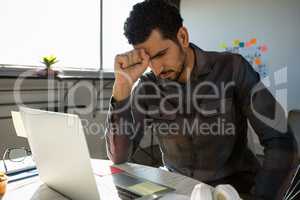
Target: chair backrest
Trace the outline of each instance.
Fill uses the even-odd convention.
[[[286,192],[285,190],[284,194],[280,195],[282,197],[279,199],[293,200],[300,199],[300,191],[299,187],[300,175],[300,165],[298,165],[293,171],[292,176],[288,179],[290,180],[289,184],[285,188]]]
[[[299,151],[300,149],[300,110],[291,110],[289,113],[288,118],[288,122],[294,134],[297,141]]]

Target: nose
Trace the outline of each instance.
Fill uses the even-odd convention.
[[[161,72],[163,68],[160,63],[153,60],[151,62],[150,60],[150,65],[149,65],[151,69],[157,77]]]

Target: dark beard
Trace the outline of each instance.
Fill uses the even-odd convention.
[[[183,61],[181,65],[181,68],[180,72],[179,72],[174,80],[177,81],[178,81],[178,80],[182,74],[185,68],[186,57],[187,57],[186,53],[182,52],[184,53],[184,57]],[[183,51],[182,48],[181,51]]]

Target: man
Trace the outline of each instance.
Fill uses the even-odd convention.
[[[248,62],[239,55],[228,53],[206,52],[189,42],[188,30],[184,27],[178,9],[162,0],[147,0],[134,6],[124,26],[125,34],[129,43],[133,45],[134,50],[115,56],[115,79],[107,122],[106,139],[109,158],[115,163],[122,163],[127,161],[131,153],[139,143],[146,131],[152,131],[158,138],[164,165],[171,171],[189,176],[212,185],[223,184],[231,184],[241,193],[252,193],[256,199],[274,199],[293,166],[297,152],[293,135],[284,123],[284,115],[283,110],[271,94],[260,81],[259,76]],[[258,135],[261,143],[265,148],[265,158],[261,166],[254,155],[247,146],[247,118]],[[148,67],[152,70],[146,73]]]

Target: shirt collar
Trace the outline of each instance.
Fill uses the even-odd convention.
[[[195,61],[194,66],[192,70],[191,77],[191,81],[197,80],[198,77],[204,75],[208,74],[212,69],[212,63],[211,59],[209,59],[208,55],[200,48],[192,43],[190,43],[191,48],[194,50],[195,56]]]

